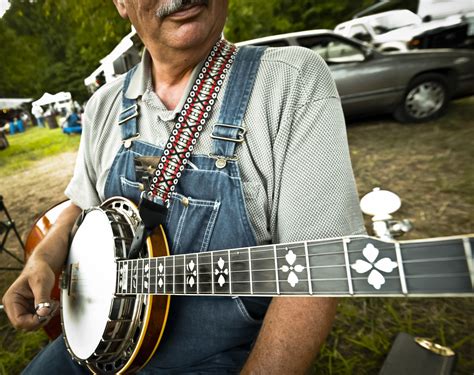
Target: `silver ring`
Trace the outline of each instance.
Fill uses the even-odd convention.
[[[38,303],[35,307],[35,312],[38,312],[39,309],[46,308],[50,309],[51,308],[51,304],[48,302],[41,302],[43,303]]]

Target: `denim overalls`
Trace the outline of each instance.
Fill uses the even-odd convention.
[[[246,210],[238,163],[234,159],[236,143],[225,139],[230,138],[236,140],[242,135],[242,122],[263,51],[261,47],[241,47],[230,72],[218,121],[213,130],[212,157],[205,155],[192,155],[171,198],[166,223],[166,233],[172,254],[255,246],[257,241]],[[158,374],[238,373],[245,362],[271,298],[257,298],[172,296],[168,321],[163,339],[155,355],[141,373]],[[105,197],[124,196],[138,203],[140,195],[139,184],[136,179],[134,159],[140,156],[161,156],[162,149],[139,140],[135,108],[136,100],[123,97],[123,111],[120,116],[123,143],[114,160],[105,187]],[[125,79],[123,93],[127,90],[133,71]]]

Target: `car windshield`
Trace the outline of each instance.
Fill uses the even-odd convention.
[[[385,14],[374,18],[370,23],[373,29],[376,34],[381,34],[397,29],[404,27],[421,24],[422,22],[419,16],[409,11],[403,11],[401,12],[390,12],[390,14]]]

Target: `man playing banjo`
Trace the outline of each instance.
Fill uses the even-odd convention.
[[[32,330],[43,326],[57,310],[58,303],[50,298],[56,274],[60,273],[67,256],[70,231],[81,212],[115,196],[122,196],[138,203],[149,199],[154,202],[165,201],[166,213],[163,224],[172,254],[181,254],[359,234],[364,232],[348,151],[344,120],[336,88],[325,63],[310,50],[297,47],[279,48],[237,48],[221,38],[228,7],[228,0],[113,0],[120,15],[129,19],[146,47],[141,63],[126,75],[104,86],[90,99],[83,117],[83,133],[74,175],[65,193],[73,203],[65,210],[28,261],[23,272],[2,298],[9,319],[16,328]],[[142,373],[185,374],[209,373],[302,374],[306,372],[329,332],[335,314],[336,300],[331,298],[205,297],[173,296],[164,336],[155,354],[143,369]],[[172,190],[161,196],[155,192],[160,191],[159,164],[171,165],[170,159],[160,159],[183,132],[183,125],[202,120],[204,124],[186,154]],[[45,348],[26,369],[24,373],[88,373],[87,369],[73,362],[61,337]],[[194,97],[209,95],[209,106],[190,106]],[[216,82],[204,79],[218,71]]]

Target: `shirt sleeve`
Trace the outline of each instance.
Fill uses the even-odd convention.
[[[327,66],[319,57],[313,57],[306,65],[307,69],[302,69],[294,94],[300,103],[285,122],[279,133],[277,141],[280,145],[285,145],[285,152],[274,156],[280,169],[276,172],[280,177],[280,183],[276,185],[277,206],[273,210],[272,216],[276,230],[273,235],[275,242],[291,242],[312,239],[329,238],[366,233],[360,209],[356,186],[351,164],[343,112],[334,82]],[[312,72],[317,70],[318,74],[309,75],[307,71]]]
[[[94,113],[94,100],[90,99],[83,116],[82,125],[82,131],[81,140],[75,166],[73,176],[66,189],[65,194],[71,201],[82,209],[86,209],[100,204],[99,194],[96,189],[96,177],[92,163],[93,149],[93,142],[91,113]]]

